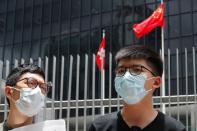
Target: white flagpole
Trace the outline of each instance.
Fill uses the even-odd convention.
[[[161,50],[162,54],[163,66],[163,70],[162,81],[161,96],[164,97],[165,95],[165,57],[164,50],[165,52],[164,45],[164,28],[165,27],[161,28],[161,46],[162,44]],[[162,112],[165,113],[166,113],[166,111],[165,104],[162,104]],[[163,3],[163,0],[161,0],[161,3]]]
[[[104,109],[103,102],[105,94],[105,74],[104,63],[104,59],[102,56],[102,60],[101,64],[102,62],[101,68],[102,66],[101,71],[101,114],[104,115],[105,114]],[[103,30],[102,37],[102,41],[104,39],[105,35],[105,30]]]

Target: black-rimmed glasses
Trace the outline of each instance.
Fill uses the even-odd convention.
[[[136,75],[140,75],[143,71],[143,69],[144,69],[148,71],[154,76],[156,76],[156,74],[154,73],[149,69],[141,65],[133,65],[129,67],[122,67],[124,66],[117,67],[115,71],[117,77],[118,76],[123,76],[127,70],[128,70],[130,74],[136,76]]]
[[[23,80],[27,80],[25,82],[28,86],[28,87],[33,89],[37,87],[39,84],[39,87],[43,93],[43,94],[47,94],[50,88],[52,87],[52,83],[51,82],[43,83],[39,82],[35,79],[31,77],[27,77],[29,78],[24,78],[17,81],[18,82]]]

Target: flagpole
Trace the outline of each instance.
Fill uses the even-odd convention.
[[[102,66],[101,71],[101,114],[104,115],[104,109],[103,102],[105,94],[105,74],[104,63],[104,59],[102,56],[102,60],[101,64],[102,62],[101,68]],[[104,39],[105,35],[105,30],[103,29],[102,35],[102,39]]]
[[[161,30],[161,43],[162,47],[161,50],[162,54],[163,66],[163,70],[162,81],[162,85],[161,94],[163,98],[165,95],[165,57],[164,50],[165,52],[164,45],[164,27],[162,27]],[[165,104],[162,104],[162,112],[165,113],[166,113],[166,111]],[[161,0],[161,5],[163,2],[163,0]]]

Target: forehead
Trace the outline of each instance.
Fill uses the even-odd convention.
[[[119,61],[117,65],[118,67],[123,66],[124,67],[128,67],[134,65],[142,65],[146,67],[150,67],[146,64],[148,63],[143,59],[123,59]]]
[[[20,79],[29,78],[30,77],[35,79],[40,82],[44,83],[44,79],[41,75],[34,73],[30,73],[28,72],[24,74],[20,77]]]

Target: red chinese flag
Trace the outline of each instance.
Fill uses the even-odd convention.
[[[162,27],[164,26],[164,5],[162,2],[161,5],[153,12],[151,16],[150,16],[145,20],[138,24],[134,24],[133,27],[134,32],[136,36],[138,39],[142,37],[143,35],[147,34],[154,29],[154,28],[159,26]]]
[[[96,56],[96,63],[99,70],[100,71],[104,68],[105,60],[105,35],[103,35],[102,41],[101,41],[99,49]]]

